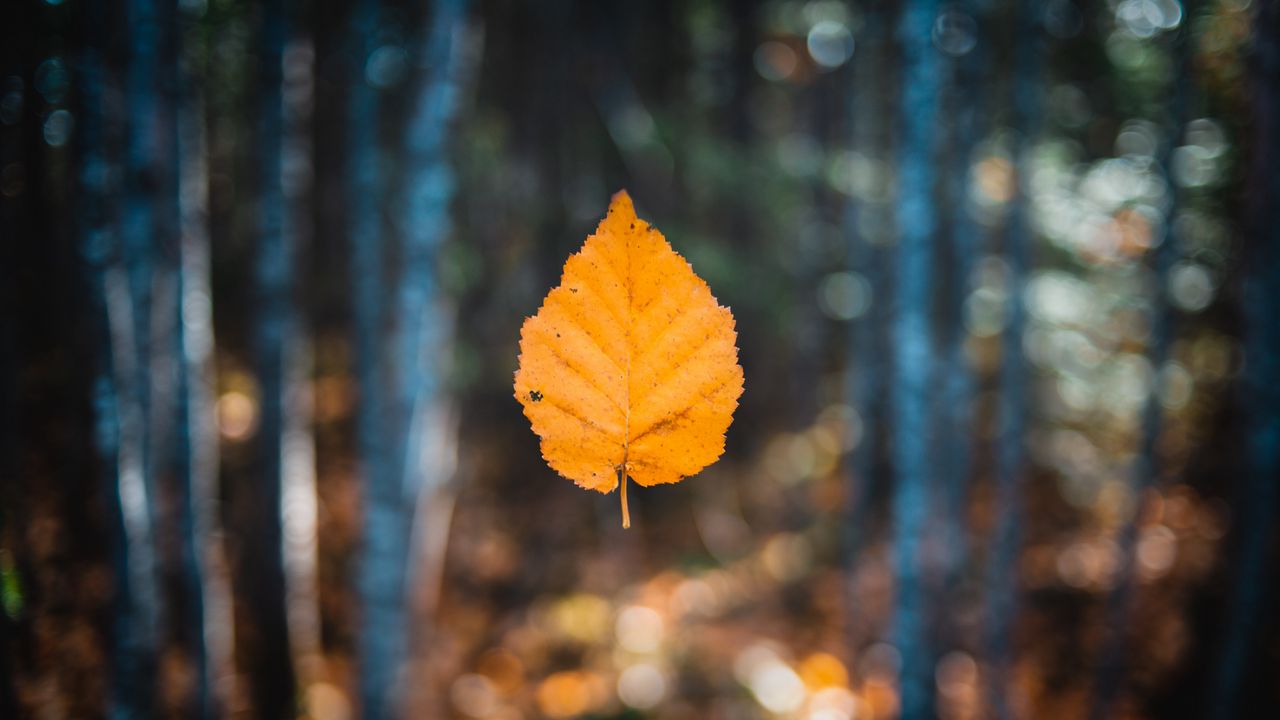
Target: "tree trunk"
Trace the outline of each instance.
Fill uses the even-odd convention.
[[[253,330],[253,354],[261,400],[256,459],[257,480],[253,486],[251,541],[245,544],[241,561],[247,596],[254,600],[248,608],[255,641],[246,669],[253,706],[261,718],[291,717],[294,712],[295,685],[288,642],[281,523],[281,499],[284,465],[286,343],[295,322],[293,252],[284,235],[285,204],[281,182],[283,111],[282,74],[286,19],[283,0],[270,0],[262,4],[258,67],[257,188],[257,254],[254,259],[258,314]]]
[[[899,180],[896,209],[898,232],[894,327],[891,341],[894,370],[890,415],[893,434],[893,460],[897,472],[893,510],[893,560],[897,579],[893,639],[903,658],[900,677],[901,717],[906,720],[933,717],[932,655],[926,629],[922,573],[921,540],[926,528],[929,487],[933,476],[930,431],[932,406],[929,383],[933,375],[934,343],[931,322],[937,224],[934,190],[936,179],[935,148],[941,63],[930,39],[939,4],[932,0],[907,0],[897,28],[903,66],[900,103]]]
[[[182,480],[181,523],[185,587],[189,602],[188,611],[197,676],[193,716],[207,718],[220,717],[230,701],[224,685],[235,675],[232,663],[232,614],[227,563],[223,543],[218,486],[218,438],[213,416],[214,373],[213,362],[214,341],[210,279],[207,177],[203,83],[204,60],[185,42],[178,65],[177,112],[179,177],[181,374],[180,391],[188,461]],[[196,30],[197,17],[181,17],[179,27],[180,37],[189,38]]]
[[[884,437],[883,426],[886,404],[882,390],[887,370],[887,333],[890,285],[886,281],[888,252],[868,228],[872,226],[865,216],[884,217],[884,208],[858,197],[850,201],[843,220],[850,270],[861,274],[870,286],[871,303],[866,313],[852,321],[846,360],[846,399],[856,413],[861,435],[849,461],[843,549],[850,636],[850,657],[855,657],[867,637],[856,630],[853,580],[859,570],[862,553],[874,531],[871,505]],[[864,157],[888,160],[879,156],[890,143],[890,124],[880,110],[889,95],[891,80],[885,77],[882,66],[887,56],[884,30],[891,21],[884,6],[869,7],[864,20],[866,38],[852,57],[852,85],[847,98],[852,124],[851,142],[855,151]]]
[[[1040,123],[1043,41],[1040,3],[1026,0],[1019,4],[1013,75],[1013,126],[1018,138],[1015,152],[1016,194],[1012,201],[1006,232],[1007,290],[1006,323],[1001,344],[999,386],[999,430],[996,441],[996,483],[994,505],[998,510],[998,519],[992,543],[986,629],[990,666],[990,703],[997,718],[1011,716],[1007,701],[1008,673],[1012,664],[1012,635],[1017,607],[1018,552],[1022,538],[1023,488],[1028,471],[1025,442],[1028,402],[1029,370],[1022,346],[1026,320],[1024,296],[1034,238],[1030,224],[1028,161]]]
[[[358,418],[364,485],[364,544],[359,587],[362,604],[361,658],[361,700],[365,718],[395,717],[400,711],[403,691],[400,680],[407,653],[407,611],[410,543],[414,536],[413,519],[423,487],[424,470],[439,462],[422,454],[428,436],[438,430],[426,427],[438,400],[441,373],[438,355],[451,333],[443,315],[435,281],[437,250],[449,228],[448,213],[454,182],[446,155],[447,135],[457,95],[456,76],[465,3],[460,0],[438,0],[433,4],[419,54],[424,71],[405,134],[403,190],[392,197],[391,215],[397,232],[380,232],[376,201],[389,195],[388,187],[376,185],[380,171],[376,133],[378,97],[364,77],[357,77],[352,95],[351,159],[356,192],[370,195],[352,205],[357,365],[362,400]],[[361,2],[354,25],[359,38],[376,37],[376,2]],[[399,237],[397,271],[388,274],[387,259],[394,254],[388,237]]]
[[[1251,668],[1266,666],[1251,663],[1260,649],[1263,624],[1274,593],[1274,560],[1277,505],[1280,500],[1280,392],[1276,380],[1280,375],[1280,211],[1280,175],[1276,171],[1280,156],[1280,6],[1273,1],[1259,6],[1253,29],[1253,129],[1246,236],[1243,308],[1244,362],[1241,377],[1241,403],[1246,415],[1245,472],[1237,492],[1234,579],[1223,639],[1210,692],[1211,706],[1208,716],[1217,720],[1249,713],[1243,697]]]

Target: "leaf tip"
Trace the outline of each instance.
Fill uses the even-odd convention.
[[[635,217],[635,212],[633,202],[629,194],[626,189],[621,189],[612,196],[608,212],[611,215],[617,212],[631,217]]]

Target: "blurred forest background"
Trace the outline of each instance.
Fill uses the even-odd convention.
[[[538,2],[500,0],[8,0],[0,23],[0,718],[808,718],[1235,718],[1280,713],[1280,624],[1275,610],[1280,468],[1280,4],[1272,0],[741,0]],[[549,470],[511,389],[519,329],[622,187],[735,314],[747,387],[721,461],[679,485],[632,490],[633,528],[620,529],[616,497],[581,491]]]

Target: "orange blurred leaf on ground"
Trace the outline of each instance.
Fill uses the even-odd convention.
[[[743,389],[743,372],[739,365],[734,318],[728,308],[720,306],[707,285],[654,227],[637,217],[626,191],[614,195],[607,215],[579,251],[566,261],[560,284],[549,292],[537,314],[524,322],[521,332],[519,367],[515,375],[515,394],[541,441],[542,454],[552,468],[582,487],[608,493],[621,485],[623,526],[629,526],[626,478],[644,486],[678,482],[713,463],[724,451],[725,434]]]

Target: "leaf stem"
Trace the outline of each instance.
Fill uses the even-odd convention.
[[[625,453],[624,454],[624,461],[618,468],[622,517],[622,527],[625,529],[630,527],[630,521],[627,497],[627,471]]]

